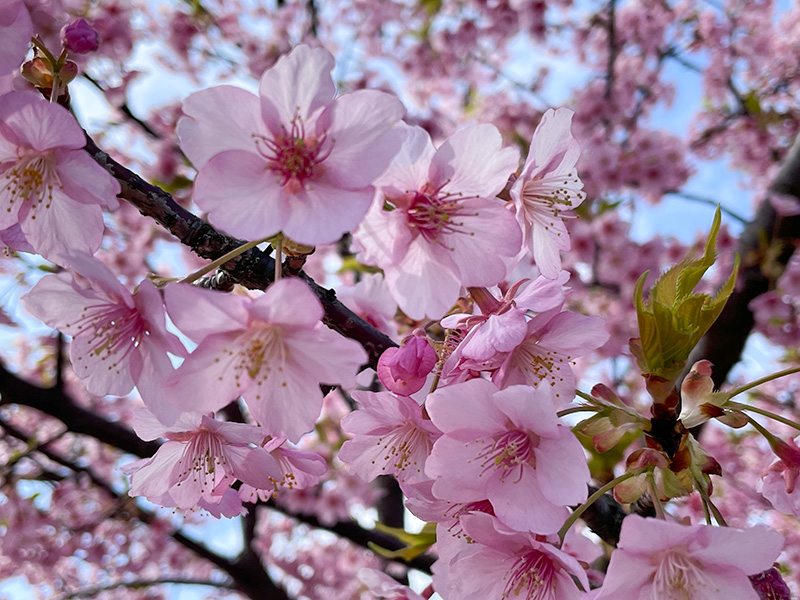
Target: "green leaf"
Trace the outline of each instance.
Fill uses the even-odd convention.
[[[644,285],[648,272],[644,273],[638,280],[634,290],[634,304],[637,312],[642,356],[648,372],[673,382],[682,370],[692,350],[720,314],[735,285],[739,262],[737,257],[732,271],[725,284],[714,297],[704,294],[695,293],[694,289],[716,260],[716,242],[721,222],[721,212],[718,207],[702,255],[696,259],[688,256],[660,276],[650,291],[647,301],[643,298]]]
[[[373,551],[383,557],[389,559],[401,559],[408,562],[420,555],[425,553],[436,541],[435,523],[426,523],[419,533],[410,533],[401,528],[396,528],[387,526],[376,522],[375,529],[391,536],[406,544],[405,547],[395,550],[390,550],[382,547],[372,542],[368,542],[368,547]]]

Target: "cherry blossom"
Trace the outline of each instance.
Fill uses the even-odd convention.
[[[438,389],[425,401],[432,421],[444,434],[435,442],[424,472],[435,481],[432,490],[435,497],[460,502],[489,499],[500,521],[517,530],[546,534],[555,533],[569,514],[568,506],[581,503],[586,499],[589,474],[582,447],[570,430],[558,423],[549,389],[514,386],[499,391],[490,381],[475,379]]]
[[[60,253],[75,251],[95,252],[100,246],[104,229],[101,206],[112,210],[119,206],[116,198],[121,186],[82,150],[86,140],[81,128],[64,108],[46,101],[33,92],[21,91],[0,95],[0,119],[5,125],[0,131],[0,215],[0,231],[19,224],[28,242],[43,256],[57,260]]]
[[[538,314],[527,322],[524,311],[513,308],[491,317],[463,339],[463,347],[458,347],[448,359],[443,368],[442,376],[447,382],[462,381],[473,372],[485,371],[490,373],[493,382],[501,388],[513,385],[526,385],[551,389],[554,400],[561,406],[574,398],[575,378],[570,362],[600,347],[609,338],[601,319],[555,308]]]
[[[536,264],[543,276],[553,279],[557,277],[561,269],[560,251],[568,251],[570,247],[569,236],[563,218],[575,216],[568,212],[580,205],[586,197],[576,171],[576,165],[580,155],[580,146],[569,131],[574,112],[565,108],[545,112],[533,136],[529,154],[521,173],[510,190],[514,201],[518,219],[525,233],[525,244],[531,247]]]
[[[179,508],[192,508],[202,499],[211,504],[222,503],[224,491],[237,479],[256,488],[269,488],[272,482],[281,479],[280,469],[267,451],[261,447],[265,434],[261,428],[252,425],[219,421],[207,414],[185,412],[174,425],[165,428],[147,409],[141,409],[135,413],[134,428],[143,440],[152,440],[162,437],[167,439],[152,458],[141,461],[129,470],[131,481],[130,495],[158,498],[167,493]]]
[[[774,508],[783,514],[792,514],[800,516],[800,488],[797,484],[800,473],[800,449],[793,439],[786,442],[772,444],[773,448],[780,459],[769,466],[756,487],[771,503]]]
[[[574,557],[529,533],[524,533],[507,527],[490,515],[478,513],[462,517],[465,532],[474,543],[469,545],[450,560],[445,597],[469,600],[481,600],[487,598],[523,598],[527,600],[578,600],[583,596],[575,580],[588,592],[589,586],[586,572]]]
[[[758,596],[750,584],[747,576],[757,574],[770,568],[780,552],[783,542],[782,535],[762,527],[739,529],[701,525],[690,526],[654,519],[646,519],[636,515],[629,515],[624,519],[619,544],[612,557],[598,600],[638,600],[643,597],[676,600],[692,597],[725,600],[757,600]]]
[[[366,362],[366,354],[358,343],[344,338],[322,324],[323,308],[304,281],[282,278],[257,299],[214,292],[180,284],[168,286],[165,291],[167,308],[171,318],[183,333],[199,345],[178,369],[169,384],[174,404],[180,408],[207,411],[218,410],[241,394],[255,419],[272,435],[283,436],[295,441],[312,429],[321,409],[323,397],[319,383],[352,385],[359,366]],[[322,355],[316,350],[324,346],[328,351]]]
[[[383,268],[388,287],[402,310],[414,319],[442,317],[456,301],[462,286],[492,286],[503,279],[521,244],[521,232],[513,217],[494,196],[502,190],[518,161],[517,150],[503,147],[499,132],[492,125],[476,125],[457,132],[435,149],[428,134],[420,127],[408,128],[405,143],[385,174],[377,182],[379,193],[365,220],[355,233],[355,241],[362,261]],[[383,210],[387,202],[392,210]]]
[[[352,469],[366,480],[371,480],[379,475],[392,474],[402,483],[412,483],[426,479],[423,469],[434,442],[440,433],[429,420],[423,418],[421,407],[413,400],[405,396],[362,391],[353,393],[353,397],[361,404],[361,409],[352,412],[341,421],[343,431],[354,435],[354,439],[345,442],[339,452],[339,459],[350,464]]]
[[[165,313],[160,294],[149,280],[142,281],[134,294],[130,293],[104,264],[86,254],[71,254],[64,256],[80,279],[66,272],[43,277],[22,300],[26,310],[49,325],[73,336],[70,352],[73,368],[78,376],[84,379],[88,390],[93,394],[125,396],[136,385],[144,401],[155,414],[166,422],[172,422],[178,415],[177,408],[164,401],[160,389],[166,377],[174,371],[167,352],[180,357],[188,354],[176,336],[166,330]]]
[[[232,86],[221,86],[193,94],[183,103],[186,116],[178,124],[177,131],[182,148],[198,170],[193,199],[208,214],[211,222],[232,234],[250,239],[262,239],[282,232],[298,243],[313,245],[334,242],[361,222],[373,197],[372,181],[385,170],[401,142],[399,131],[389,129],[405,114],[402,104],[392,95],[368,89],[335,98],[335,87],[330,73],[335,61],[327,50],[300,45],[262,75],[258,96]],[[232,115],[226,107],[236,105],[238,110]]]

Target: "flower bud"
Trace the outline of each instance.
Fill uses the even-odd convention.
[[[78,54],[85,54],[97,50],[100,43],[100,37],[96,30],[83,18],[79,18],[64,26],[61,31],[61,40],[64,48],[73,53]]]
[[[749,576],[750,581],[760,600],[791,600],[792,596],[789,588],[782,578],[778,570],[774,567],[758,574]]]
[[[377,373],[380,380],[388,390],[399,395],[408,396],[415,393],[421,389],[428,375],[436,364],[437,358],[436,353],[429,343],[424,333],[415,334],[405,339],[401,348],[391,348],[386,350],[379,359],[377,367]]]

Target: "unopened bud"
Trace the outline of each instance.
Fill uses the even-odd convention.
[[[413,335],[406,339],[400,348],[390,348],[381,355],[376,368],[379,379],[388,390],[402,396],[410,396],[422,388],[428,375],[436,364],[437,358],[436,353],[423,333],[418,335]]]
[[[97,50],[100,43],[100,37],[96,30],[83,18],[79,18],[64,26],[61,31],[61,40],[64,48],[73,53],[78,54],[85,54]]]

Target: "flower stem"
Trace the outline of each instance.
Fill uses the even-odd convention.
[[[795,429],[800,430],[800,424],[782,416],[757,407],[729,401],[725,404],[725,408],[730,408],[741,411],[750,411],[772,419],[778,421]],[[751,425],[756,422],[750,419]]]
[[[715,519],[719,525],[725,527],[729,527],[726,521],[717,507],[713,503],[705,490],[702,485],[695,486],[704,502],[711,511]]]
[[[593,404],[597,402],[597,400],[590,395],[576,388],[575,393],[576,395]]]
[[[729,399],[762,384],[779,378],[791,374],[800,372],[800,365],[771,374],[746,384],[736,389],[729,393]]]
[[[579,406],[567,408],[557,412],[557,417],[562,417],[571,414],[581,412],[598,412],[601,410],[595,407]]]
[[[656,514],[656,517],[662,520],[666,520],[664,509],[656,490],[655,479],[652,470],[647,476],[647,483],[648,491],[653,502],[653,506]]]
[[[575,509],[562,526],[558,533],[560,540],[563,541],[567,532],[570,528],[581,516],[588,508],[608,491],[612,489],[618,484],[630,478],[641,474],[646,469],[638,468],[627,472],[615,478],[600,488],[590,496],[582,505]]]
[[[237,256],[258,245],[268,240],[266,239],[261,239],[248,242],[238,247],[195,272],[188,275],[179,281],[183,283],[192,283],[204,275],[208,273]]]

